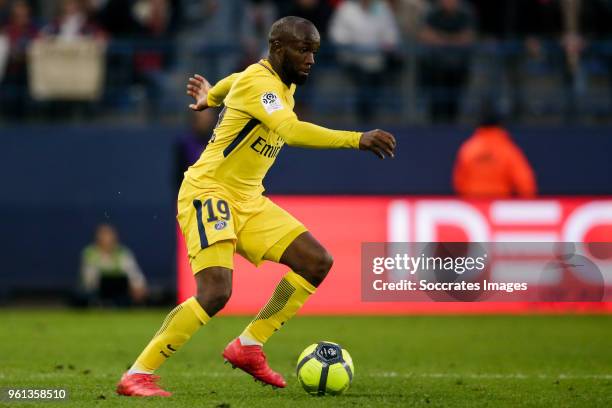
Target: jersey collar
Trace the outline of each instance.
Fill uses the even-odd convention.
[[[275,72],[270,63],[267,59],[262,59],[257,63],[260,65],[267,69],[267,70],[280,79],[280,76]]]
[[[287,87],[287,86],[281,79],[279,75],[275,72],[270,63],[267,59],[262,59],[257,63],[260,65],[267,69],[267,70],[280,80],[284,87],[288,88],[288,89],[292,88],[295,84],[291,84],[291,86]]]

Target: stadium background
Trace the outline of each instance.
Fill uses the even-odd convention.
[[[71,50],[53,48],[62,1],[1,1],[0,6],[0,34],[6,50],[0,93],[0,203],[1,247],[0,301],[9,315],[18,306],[63,307],[78,284],[81,251],[92,239],[95,226],[103,221],[117,226],[122,242],[134,251],[151,289],[150,305],[169,304],[189,294],[190,286],[178,277],[185,266],[180,239],[175,226],[175,199],[183,160],[180,153],[192,132],[184,86],[188,74],[201,73],[213,82],[264,56],[266,28],[279,16],[293,14],[315,17],[324,41],[311,81],[296,94],[299,118],[331,127],[364,130],[376,127],[392,131],[399,142],[395,160],[379,161],[373,156],[347,151],[310,151],[286,147],[266,180],[267,194],[300,216],[337,258],[333,276],[304,312],[318,314],[514,312],[610,312],[609,305],[567,304],[560,309],[504,306],[480,309],[460,304],[397,305],[363,304],[359,298],[359,245],[364,240],[383,241],[394,236],[390,208],[395,201],[411,205],[436,202],[464,205],[482,215],[492,241],[499,229],[489,208],[504,203],[516,204],[520,214],[531,213],[541,204],[561,208],[559,218],[529,225],[516,221],[500,228],[523,237],[612,241],[612,51],[609,22],[612,18],[610,1],[515,0],[490,2],[474,0],[459,3],[472,11],[475,38],[460,48],[467,72],[460,92],[442,90],[442,98],[456,98],[459,113],[441,119],[430,115],[430,101],[440,93],[424,79],[424,61],[433,49],[416,34],[436,1],[400,0],[386,2],[392,10],[399,38],[392,46],[354,47],[334,44],[326,27],[342,1],[152,0],[106,0],[77,2],[91,23],[67,42]],[[453,164],[460,144],[474,131],[483,99],[493,103],[533,167],[538,185],[538,197],[532,200],[506,199],[468,200],[455,196],[452,186]],[[257,271],[239,260],[235,294],[226,312],[240,315],[257,311],[283,270],[268,264]],[[364,118],[356,106],[360,96],[343,64],[342,53],[349,51],[365,56],[383,53],[387,65],[380,82],[361,82],[371,110]],[[588,212],[599,208],[581,237],[566,235],[567,218],[580,209]],[[16,3],[32,12],[24,34],[16,35],[10,11]],[[82,99],[66,96],[60,79],[71,78],[83,88]],[[599,344],[609,320],[596,320],[594,335],[585,330],[586,343]],[[56,96],[45,96],[45,85],[57,80]],[[153,328],[141,327],[134,351]],[[41,47],[39,57],[28,54],[38,40]],[[49,63],[61,77],[44,76]],[[583,326],[572,320],[561,331]],[[99,77],[83,75],[92,66]],[[600,356],[609,373],[609,356]],[[404,237],[415,238],[419,231],[410,230]],[[490,322],[491,332],[505,323]],[[331,285],[344,285],[345,290],[336,292]],[[261,284],[256,294],[246,289]],[[448,238],[466,237],[453,231]]]
[[[469,70],[457,117],[440,120],[427,114],[433,91],[421,82],[424,60],[432,49],[417,35],[435,1],[390,1],[398,35],[395,44],[385,46],[384,53],[391,62],[385,72],[390,79],[375,87],[364,81],[372,114],[367,123],[354,105],[359,96],[344,67],[341,53],[353,47],[335,44],[327,27],[333,24],[336,2],[312,1],[108,1],[82,2],[3,1],[0,21],[11,48],[0,94],[2,125],[0,169],[5,176],[0,194],[4,275],[0,296],[3,301],[52,299],[70,292],[77,285],[81,249],[91,240],[95,224],[108,221],[116,226],[124,243],[133,250],[154,292],[171,298],[176,284],[176,248],[174,226],[174,202],[181,171],[186,165],[179,153],[194,138],[183,85],[188,74],[200,72],[213,81],[264,55],[266,27],[282,13],[300,13],[315,19],[323,34],[323,45],[313,78],[297,95],[301,118],[334,127],[353,129],[384,128],[393,131],[400,143],[395,161],[383,161],[350,152],[285,149],[266,181],[267,193],[273,195],[325,195],[319,205],[346,205],[348,211],[359,211],[360,202],[333,198],[338,195],[453,196],[452,180],[453,164],[460,144],[473,132],[482,100],[491,101],[504,116],[511,133],[533,167],[541,197],[588,196],[603,199],[612,193],[611,135],[610,51],[605,24],[598,23],[609,9],[606,1],[579,2],[578,12],[559,1],[510,1],[493,10],[486,2],[458,2],[471,10],[476,38],[463,47]],[[26,57],[37,40],[50,48],[66,3],[88,10],[88,23],[66,44],[96,41],[102,50],[85,58],[99,58],[101,89],[76,102],[65,96],[37,96],[33,82],[62,82],[55,76],[38,78],[32,65],[41,64],[49,70],[62,69],[70,79],[82,74],[79,60],[62,55],[62,62]],[[580,40],[579,63],[573,74],[568,72],[570,49],[566,45],[572,35]],[[17,35],[15,9],[30,7],[27,35]],[[319,223],[316,216],[308,225],[324,232],[346,229],[344,221]],[[365,57],[383,52],[381,44],[352,50]],[[575,12],[576,30],[571,29],[566,14]],[[388,220],[382,213],[372,223],[384,227]],[[530,15],[520,20],[507,10]],[[502,63],[510,57],[514,62],[504,69]],[[532,51],[534,40],[540,44],[539,52]],[[333,247],[343,243],[323,242]]]

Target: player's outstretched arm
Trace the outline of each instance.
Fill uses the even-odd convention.
[[[394,157],[394,153],[396,145],[396,141],[393,135],[385,131],[378,129],[377,129],[362,133],[359,143],[359,149],[373,152],[375,154],[382,159],[386,157]]]
[[[371,151],[382,159],[386,157],[393,157],[396,144],[395,138],[389,133],[378,129],[363,133],[351,131],[334,130],[299,120],[291,108],[285,105],[285,101],[281,97],[284,91],[280,82],[271,80],[265,74],[256,76],[241,76],[234,84],[232,90],[245,96],[244,110],[250,114],[270,130],[276,133],[290,146],[306,148],[338,149],[343,148],[351,148]]]

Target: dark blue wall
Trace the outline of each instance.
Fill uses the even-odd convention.
[[[141,129],[40,127],[34,128],[2,129],[0,140],[0,172],[3,176],[0,191],[0,224],[3,232],[0,237],[1,267],[0,275],[3,288],[13,287],[63,288],[76,283],[81,249],[91,241],[95,225],[101,222],[110,222],[116,225],[125,244],[132,249],[146,274],[154,283],[168,285],[174,282],[174,182],[170,171],[173,167],[172,138],[175,131],[166,129]]]
[[[289,148],[283,150],[267,179],[266,185],[270,193],[378,194],[452,194],[451,177],[455,156],[463,140],[471,134],[471,129],[441,127],[429,128],[394,129],[398,144],[396,158],[381,160],[370,154],[357,154],[352,151],[318,151]],[[520,128],[512,130],[515,140],[522,148],[533,166],[541,193],[549,195],[566,194],[612,194],[612,128]]]
[[[105,221],[117,224],[124,242],[135,252],[148,278],[155,284],[171,288],[174,284],[174,234],[175,194],[173,141],[181,128],[22,127],[0,129],[0,171],[2,175],[0,193],[0,286],[5,290],[17,287],[64,288],[76,282],[80,251],[90,241],[95,224]],[[280,155],[266,182],[268,193],[313,194],[451,194],[451,171],[456,152],[462,140],[469,135],[470,129],[442,128],[412,128],[395,131],[398,141],[397,157],[393,160],[380,160],[370,154],[347,151],[317,151],[286,148]],[[512,130],[535,169],[542,194],[612,194],[612,128],[533,128]]]

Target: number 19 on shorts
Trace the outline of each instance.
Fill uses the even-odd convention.
[[[223,230],[228,226],[228,222],[231,218],[231,212],[227,201],[220,199],[209,198],[203,201],[194,199],[193,204],[196,210],[197,222],[200,238],[201,248],[205,248],[209,246],[209,240],[206,231],[205,224],[214,223],[214,231],[219,231]]]

